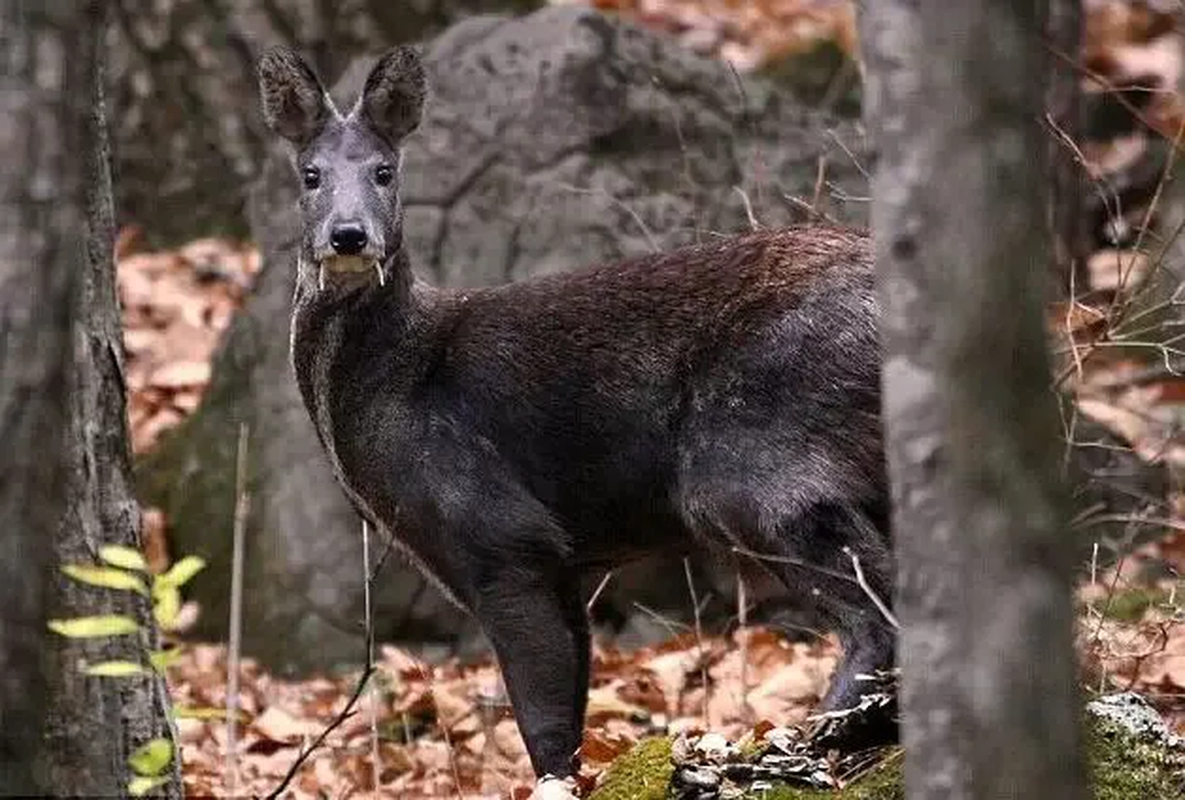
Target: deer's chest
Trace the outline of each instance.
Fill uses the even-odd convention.
[[[383,361],[381,354],[349,342],[350,331],[338,320],[303,319],[294,317],[292,351],[294,368],[301,394],[337,481],[360,512],[381,527],[426,577],[432,580],[443,593],[458,603],[459,595],[447,559],[442,560],[432,547],[433,539],[417,527],[405,525],[400,515],[408,485],[414,485],[414,449],[411,421],[405,405],[399,401],[400,377],[390,374],[395,367]]]

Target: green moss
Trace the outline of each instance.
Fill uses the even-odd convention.
[[[1134,737],[1113,723],[1091,718],[1086,727],[1086,741],[1095,800],[1178,800],[1185,795],[1185,772],[1179,762],[1181,756],[1175,756],[1162,748]]]
[[[617,759],[609,770],[604,783],[591,796],[588,800],[664,800],[673,770],[671,762],[671,740],[667,738],[653,738],[642,741],[628,752]]]
[[[1137,739],[1113,724],[1091,717],[1087,722],[1085,738],[1095,800],[1178,800],[1185,796],[1185,767],[1182,756]],[[670,763],[670,739],[658,738],[644,741],[619,759],[611,768],[604,784],[592,794],[590,800],[664,800],[673,769]],[[879,766],[840,792],[818,790],[789,785],[778,785],[767,791],[750,793],[745,797],[752,800],[902,800],[905,796],[902,779],[902,751],[894,748]]]
[[[820,41],[811,48],[784,57],[763,67],[760,74],[790,91],[797,99],[809,106],[817,107],[825,104],[829,110],[844,116],[856,116],[860,115],[861,87],[858,67],[835,41]]]
[[[1101,604],[1102,613],[1109,619],[1127,622],[1134,622],[1140,620],[1148,608],[1154,605],[1165,601],[1167,595],[1160,590],[1149,588],[1135,588],[1129,590],[1114,592],[1106,602]]]
[[[670,759],[672,740],[665,738],[654,738],[643,741],[616,761],[608,772],[605,781],[588,800],[665,800],[673,769]],[[841,798],[845,800],[900,800],[904,798],[900,775],[900,751],[895,749],[883,764],[840,793],[783,785],[749,795],[756,800],[819,800]]]
[[[901,771],[901,750],[894,750],[881,765],[840,791],[821,790],[789,785],[779,785],[767,792],[755,792],[745,796],[754,800],[819,800],[841,798],[845,800],[905,800]]]

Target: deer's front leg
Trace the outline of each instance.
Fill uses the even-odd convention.
[[[576,576],[541,567],[514,565],[491,572],[480,587],[474,610],[498,658],[517,721],[537,776],[568,777],[579,769],[576,754],[581,742],[589,676],[589,642],[588,623]]]

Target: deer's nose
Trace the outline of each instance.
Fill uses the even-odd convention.
[[[335,226],[330,233],[330,243],[336,253],[340,255],[357,255],[365,248],[368,238],[365,230],[361,225],[354,223],[346,223]]]

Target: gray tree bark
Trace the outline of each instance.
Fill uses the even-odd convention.
[[[39,791],[32,766],[40,742],[39,731],[45,711],[45,689],[41,661],[46,630],[45,579],[64,496],[65,463],[54,455],[60,452],[66,425],[65,381],[69,366],[71,297],[77,267],[84,254],[82,168],[63,155],[77,151],[89,100],[87,65],[81,58],[72,62],[73,70],[62,69],[61,53],[76,52],[87,39],[85,8],[69,2],[48,2],[43,13],[32,13],[31,4],[5,0],[0,3],[0,248],[0,442],[0,578],[5,600],[0,610],[0,795],[32,795]]]
[[[24,15],[28,33],[15,43],[25,59],[22,74],[33,83],[28,120],[16,119],[28,150],[3,148],[4,156],[14,158],[28,194],[22,235],[33,238],[33,247],[11,251],[30,278],[57,287],[66,273],[78,283],[67,304],[45,310],[57,323],[46,330],[67,331],[65,379],[34,399],[66,427],[63,443],[47,426],[42,439],[30,442],[39,460],[61,475],[54,497],[53,522],[37,533],[52,552],[37,565],[21,564],[21,569],[49,581],[45,598],[49,618],[111,613],[130,614],[141,624],[144,634],[89,641],[45,636],[42,663],[46,688],[44,727],[32,718],[17,722],[17,728],[34,733],[41,747],[34,764],[40,793],[58,796],[127,796],[130,752],[151,738],[171,736],[166,718],[167,692],[159,677],[120,679],[86,677],[78,664],[116,658],[143,662],[146,649],[155,646],[155,630],[149,601],[135,594],[83,586],[64,577],[56,568],[66,563],[95,563],[99,546],[106,544],[139,545],[139,509],[132,492],[122,367],[122,338],[114,283],[112,199],[103,82],[103,41],[109,4],[104,0],[46,2],[5,4],[6,14]],[[160,791],[169,796],[180,796],[180,773],[175,759],[171,782]],[[19,164],[24,151],[36,155],[32,165]],[[34,305],[12,311],[41,311]],[[14,345],[5,335],[6,353]]]
[[[1042,307],[1052,252],[1043,187],[1048,145],[1042,122],[1049,63],[1041,38],[1046,4],[965,0],[868,0],[859,19],[866,71],[866,117],[876,153],[872,214],[883,308],[885,423],[899,567],[896,608],[902,624],[900,653],[907,795],[913,800],[1016,797],[1052,799],[1086,797],[1079,741],[1070,585],[1071,545],[1065,526],[1065,499],[1058,478],[1057,422],[1042,324]]]

